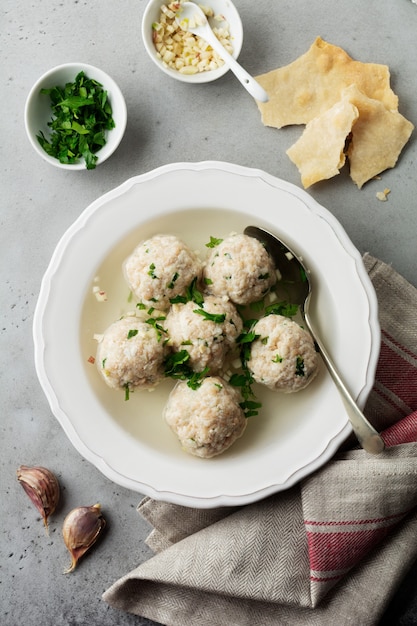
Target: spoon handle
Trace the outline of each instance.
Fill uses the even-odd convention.
[[[305,310],[304,319],[318,347],[324,362],[331,376],[339,391],[349,418],[354,433],[363,449],[372,454],[379,454],[384,450],[385,446],[384,442],[381,436],[368,421],[355,402],[335,367],[334,364],[321,340],[315,334],[307,312]]]
[[[224,58],[224,52],[221,53],[223,57],[236,77],[243,86],[253,98],[261,102],[268,102],[269,97],[265,90],[261,86],[227,51],[225,51],[228,56]]]
[[[224,47],[211,30],[205,30],[203,34],[198,33],[200,37],[204,38],[225,62],[246,90],[257,100],[263,102],[267,102],[269,98],[268,94],[262,87],[234,58]]]

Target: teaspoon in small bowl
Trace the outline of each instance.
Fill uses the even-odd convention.
[[[208,21],[206,16],[200,7],[192,2],[182,2],[179,16],[176,18],[179,25],[185,30],[205,40],[216,51],[243,86],[256,100],[263,102],[267,102],[269,98],[267,93],[261,86],[233,57],[224,47],[214,33]]]
[[[380,454],[386,446],[381,436],[368,421],[361,411],[347,388],[321,339],[313,329],[312,321],[309,312],[309,307],[312,290],[311,285],[310,272],[302,259],[298,256],[285,244],[274,235],[263,229],[253,226],[247,226],[243,232],[247,235],[255,238],[263,243],[273,259],[288,292],[289,302],[299,305],[302,316],[322,356],[324,362],[341,396],[353,430],[361,447],[371,454]]]

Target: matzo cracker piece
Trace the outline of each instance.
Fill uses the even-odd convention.
[[[352,85],[344,91],[344,96],[359,109],[359,117],[352,129],[352,134],[347,153],[350,165],[350,176],[360,189],[369,180],[385,170],[394,167],[403,148],[409,139],[415,126],[397,111],[389,110],[379,101],[368,97],[359,91],[356,85]]]
[[[317,37],[308,51],[290,64],[257,77],[257,79],[269,95],[269,101],[265,103],[257,102],[263,125],[279,128],[292,124],[306,124],[339,101],[343,89],[354,83],[365,94],[384,103],[388,109],[398,109],[398,98],[390,87],[390,74],[388,66],[379,64],[365,63],[353,60],[344,50]]]
[[[329,109],[309,122],[299,140],[287,150],[287,154],[297,167],[301,175],[301,183],[306,188],[319,181],[330,178],[338,174],[346,159],[344,151],[346,139],[359,115],[358,109],[346,96]]]

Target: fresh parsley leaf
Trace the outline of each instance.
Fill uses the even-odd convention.
[[[164,363],[164,372],[165,376],[170,378],[177,379],[185,380],[191,378],[194,372],[188,363],[190,356],[187,350],[184,349],[174,353],[168,355]]]
[[[154,328],[157,334],[157,337],[158,343],[164,334],[165,335],[167,331],[163,328],[162,324],[157,323],[166,319],[166,317],[165,316],[161,316],[155,318],[151,317],[145,320],[145,322]]]
[[[202,293],[198,290],[197,285],[197,278],[194,278],[190,285],[187,288],[184,294],[175,296],[172,298],[170,298],[170,304],[184,304],[190,301],[194,301],[197,305],[202,306],[204,301],[204,297]]]
[[[196,390],[200,387],[205,377],[208,373],[210,369],[206,366],[201,372],[194,372],[187,382],[187,384],[191,389]]]
[[[252,329],[248,330],[250,331],[244,332],[243,332],[237,337],[236,342],[241,345],[246,344],[252,343],[256,339],[260,337],[260,335],[255,333],[256,332]]]
[[[264,308],[265,304],[264,300],[262,298],[261,300],[250,303],[250,305],[249,306],[252,311],[257,312],[262,312]]]
[[[244,330],[238,337],[236,341],[240,350],[240,357],[242,372],[238,374],[236,373],[231,376],[229,383],[234,386],[239,387],[243,400],[240,405],[244,412],[246,418],[254,416],[258,414],[258,410],[263,405],[256,401],[255,395],[252,389],[252,385],[254,381],[251,373],[247,366],[247,362],[250,358],[251,348],[251,344],[260,337],[255,331],[255,327],[258,320],[254,319],[248,319],[244,321]]]
[[[210,370],[207,366],[200,372],[195,372],[188,363],[190,356],[187,350],[181,350],[166,357],[164,371],[166,377],[187,381],[187,385],[194,390],[198,389],[201,385],[203,380]]]
[[[193,312],[202,316],[208,321],[213,321],[214,323],[218,323],[220,324],[224,322],[226,318],[226,313],[220,314],[209,313],[202,308],[197,308],[199,309],[194,309],[194,311]]]
[[[243,410],[245,414],[246,419],[247,418],[258,415],[258,409],[262,407],[262,403],[254,401],[246,400],[242,402],[241,401],[240,405]]]
[[[247,376],[244,374],[233,373],[231,377],[230,376],[229,382],[232,386],[239,387],[244,387],[247,383]]]
[[[265,308],[265,315],[275,314],[284,316],[289,318],[294,317],[297,313],[298,309],[298,305],[289,303],[285,301],[280,302],[276,303],[270,305]]]
[[[239,374],[233,374],[229,380],[229,384],[240,389],[243,400],[239,403],[244,412],[246,418],[254,416],[258,414],[258,410],[263,405],[257,401],[251,387],[253,380],[252,376],[246,366],[243,366],[243,371]]]
[[[210,236],[210,241],[206,244],[206,247],[210,248],[214,248],[220,244],[221,242],[222,244],[223,239]]]

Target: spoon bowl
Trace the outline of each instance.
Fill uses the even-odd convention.
[[[243,86],[256,100],[263,102],[267,102],[269,98],[267,93],[261,86],[233,57],[224,47],[214,33],[202,9],[196,4],[192,2],[183,2],[181,5],[181,10],[177,20],[181,28],[205,40],[216,51]]]
[[[299,305],[301,314],[309,331],[313,338],[327,368],[340,393],[354,433],[363,449],[372,454],[380,454],[386,447],[381,436],[368,421],[356,403],[341,377],[327,349],[315,329],[309,313],[309,308],[312,291],[311,273],[303,259],[273,234],[255,226],[247,226],[243,232],[247,235],[255,238],[263,243],[273,259],[277,269],[281,276],[280,282],[285,290],[287,298],[290,303]]]

